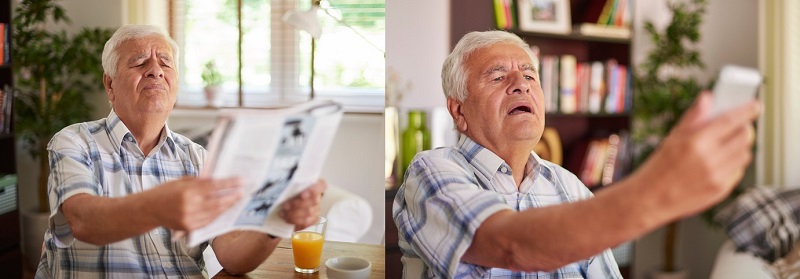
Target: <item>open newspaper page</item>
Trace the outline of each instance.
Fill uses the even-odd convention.
[[[200,176],[216,178],[239,177],[244,180],[242,199],[207,226],[189,233],[189,245],[194,246],[207,240],[233,230],[255,230],[280,237],[289,238],[295,227],[278,216],[281,203],[298,194],[316,182],[320,175],[322,167],[334,137],[343,113],[341,105],[328,101],[311,101],[294,107],[282,109],[239,109],[222,111],[209,141],[208,155]]]

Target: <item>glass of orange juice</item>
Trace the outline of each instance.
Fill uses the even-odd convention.
[[[315,224],[304,229],[297,231],[292,234],[292,247],[296,272],[305,273],[313,273],[318,272],[321,261],[321,255],[324,242],[325,229],[327,221],[325,217],[320,217],[320,220]]]

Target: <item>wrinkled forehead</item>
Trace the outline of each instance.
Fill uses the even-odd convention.
[[[160,57],[165,57],[171,59],[173,56],[173,51],[168,42],[164,38],[154,35],[138,38],[129,39],[120,43],[118,47],[118,51],[123,59],[121,61],[126,61],[132,57],[139,57],[145,55],[149,55],[153,50]]]
[[[535,71],[536,68],[534,62],[525,50],[517,45],[509,43],[496,43],[491,45],[475,49],[465,57],[465,65],[470,72],[482,72],[490,70],[494,68],[510,67],[512,64],[516,68]]]

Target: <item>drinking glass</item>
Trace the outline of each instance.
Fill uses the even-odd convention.
[[[320,265],[327,219],[320,216],[320,220],[315,224],[301,230],[296,231],[292,235],[292,247],[294,259],[295,271],[301,273],[313,273],[318,272]]]

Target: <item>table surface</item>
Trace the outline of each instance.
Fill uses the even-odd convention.
[[[371,262],[371,271],[370,278],[385,278],[385,249],[383,245],[377,245],[371,244],[325,241],[322,254],[321,265],[319,272],[311,274],[302,274],[294,271],[294,263],[290,239],[283,239],[267,260],[264,261],[258,268],[242,277],[233,276],[222,270],[212,278],[328,278],[324,264],[327,259],[342,256],[351,256],[363,258]]]

